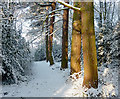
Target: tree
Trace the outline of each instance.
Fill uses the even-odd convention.
[[[49,58],[48,45],[48,26],[46,26],[46,31],[47,29],[46,36],[46,60],[48,63]],[[48,17],[46,20],[46,25],[48,25]],[[46,9],[48,13],[48,7],[49,9],[48,5],[46,8]]]
[[[102,14],[103,6],[103,2],[100,1],[100,9],[99,18],[100,16],[99,24],[99,28],[103,27],[102,26]]]
[[[27,67],[31,60],[31,57],[28,43],[26,43],[25,39],[21,36],[21,32],[18,32],[15,28],[14,12],[17,7],[15,6],[18,4],[14,3],[3,3],[2,10],[2,15],[3,13],[2,18],[2,77],[3,83],[8,84],[13,83],[17,83],[19,79],[20,80],[24,80],[22,78],[25,74],[24,72],[26,67]]]
[[[94,9],[93,2],[81,2],[82,8],[81,13],[82,29],[81,27],[82,33],[82,41],[83,47],[82,45],[83,53],[84,69],[84,77],[83,86],[88,87],[86,88],[94,87],[92,88],[97,88],[98,86],[98,78],[97,63],[96,47],[95,41],[95,37],[94,24]]]
[[[71,54],[71,74],[76,73],[81,71],[80,64],[80,60],[81,46],[81,16],[80,11],[76,11],[75,9],[73,16],[73,26],[72,35],[72,39]],[[79,7],[80,7],[80,2],[76,2],[75,1],[74,6]]]
[[[120,0],[118,3],[119,6],[118,7],[118,20],[120,20]]]
[[[103,52],[103,33],[102,33],[102,29],[101,28],[102,28],[102,24],[103,22],[102,22],[102,19],[103,19],[102,15],[103,15],[103,11],[102,11],[103,10],[103,2],[99,1],[99,4],[100,4],[100,13],[99,13],[99,34],[98,34],[98,64],[99,64],[99,66],[102,66],[102,63],[103,63],[104,54],[103,54],[104,52]],[[105,10],[105,14],[104,15],[106,15],[106,10]],[[104,19],[107,18],[104,16]],[[105,4],[106,5],[106,3]],[[106,6],[105,7],[106,7]],[[106,8],[105,8],[106,9]]]
[[[64,10],[63,17],[63,26],[62,39],[62,57],[61,68],[64,68],[62,69],[67,68],[68,68],[68,28],[69,14],[69,9],[65,9],[67,10]],[[68,2],[67,1],[67,3],[68,3]]]
[[[104,23],[106,19],[107,9],[107,5],[106,0],[105,0],[104,5]]]
[[[51,15],[50,25],[51,23],[50,28],[49,41],[48,47],[49,55],[49,60],[51,66],[52,64],[53,66],[54,62],[52,54],[52,46],[53,36],[52,32],[53,34],[54,24],[53,23],[55,19],[55,15],[54,17],[55,12],[54,11]],[[53,11],[54,9],[55,11],[55,7],[56,3],[54,2],[52,2],[51,6]]]
[[[44,51],[45,47],[45,43],[43,41],[43,44],[38,45],[38,47],[35,51],[35,56],[34,54],[35,61],[44,61],[46,59],[45,54],[45,49]]]

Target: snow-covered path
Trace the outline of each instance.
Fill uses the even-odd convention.
[[[70,90],[67,94],[67,92],[70,88],[72,84],[67,82],[67,80],[69,77],[69,71],[68,69],[64,71],[61,71],[60,69],[60,65],[59,63],[54,65],[50,67],[49,64],[44,61],[40,62],[34,62],[31,68],[31,72],[30,70],[28,70],[30,74],[29,74],[28,78],[29,76],[29,81],[27,81],[23,82],[18,85],[14,84],[15,85],[8,85],[3,86],[3,93],[8,93],[4,96],[11,97],[9,96],[16,97],[52,97],[57,96],[55,97],[66,96],[70,96],[69,94]]]
[[[118,95],[118,69],[116,68],[112,68],[100,67],[98,73],[99,81],[98,88],[96,89],[90,88],[92,89],[87,90],[87,93],[82,86],[83,78],[83,71],[82,69],[80,76],[79,74],[79,79],[76,79],[76,74],[71,76],[74,78],[72,79],[70,79],[69,74],[70,73],[69,69],[64,70],[60,70],[60,63],[54,63],[56,64],[52,66],[48,66],[50,65],[44,61],[39,61],[41,62],[33,62],[29,69],[29,70],[26,71],[27,77],[27,81],[22,82],[18,84],[4,85],[2,91],[3,97],[84,97],[88,96],[90,97],[91,95],[95,97],[100,95],[104,97],[109,97],[113,96],[113,97]]]

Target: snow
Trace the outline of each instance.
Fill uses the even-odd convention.
[[[3,92],[7,92],[6,91],[10,94],[6,95],[9,97],[10,96],[15,96],[13,97],[19,96],[26,97],[30,96],[28,97],[40,97],[57,96],[61,96],[63,94],[63,90],[67,89],[68,86],[67,85],[65,82],[65,81],[68,77],[69,73],[68,70],[62,71],[60,71],[59,65],[55,64],[55,65],[50,67],[49,64],[44,61],[42,62],[34,62],[32,67],[31,68],[32,70],[30,75],[29,76],[30,81],[28,82],[29,81],[25,82],[22,82],[22,83],[18,85],[14,84],[15,85],[10,85],[6,86],[8,85],[3,86]]]
[[[72,9],[80,11],[81,9],[82,8],[78,8],[71,5],[60,0],[56,0],[58,1],[58,3],[62,4],[67,7]]]
[[[82,87],[83,78],[84,74],[83,69],[82,69],[81,73],[77,73],[70,76],[70,69],[60,70],[60,63],[58,62],[53,65],[54,66],[49,66],[49,63],[47,63],[44,61],[40,61],[36,62],[33,62],[29,70],[26,71],[27,76],[27,80],[22,82],[18,84],[7,85],[3,85],[2,91],[3,91],[2,95],[5,97],[87,97],[94,96],[94,97],[98,96],[107,97],[113,97],[118,95],[118,70],[117,68],[103,67],[103,66],[98,68],[98,70],[99,84],[97,89],[92,88],[90,89],[86,89]],[[79,79],[76,79],[77,78]]]

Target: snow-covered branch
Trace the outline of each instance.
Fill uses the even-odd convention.
[[[66,7],[70,8],[71,9],[80,11],[81,9],[82,8],[75,7],[62,1],[61,0],[57,0],[59,1],[57,2],[65,6]]]
[[[52,13],[63,10],[68,9],[67,7],[63,8],[62,8],[54,10],[49,13],[49,15]]]
[[[60,27],[54,31],[50,34],[49,35],[48,31],[46,31],[42,34],[44,34],[43,37],[42,36],[41,34],[39,35],[28,43],[30,44],[34,42],[34,41],[40,37],[40,38],[43,38],[47,35],[50,36],[57,32],[58,30],[62,28],[63,27]],[[48,34],[46,34],[46,33],[47,33]]]

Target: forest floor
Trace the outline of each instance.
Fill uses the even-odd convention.
[[[110,97],[114,97],[118,95],[118,72],[117,68],[108,68],[104,67],[98,68],[99,84],[97,89],[92,89],[94,88],[89,89],[89,90],[82,88],[83,76],[83,69],[79,77],[79,79],[76,79],[76,74],[72,75],[72,77],[69,76],[70,70],[71,69],[60,70],[60,63],[55,63],[55,65],[51,66],[50,67],[48,62],[47,64],[45,61],[38,62],[40,61],[36,62],[33,62],[28,71],[26,71],[27,76],[26,77],[26,81],[20,82],[19,84],[5,85],[2,86],[2,96],[5,97],[76,97],[97,96],[101,96],[106,97],[104,96]]]

